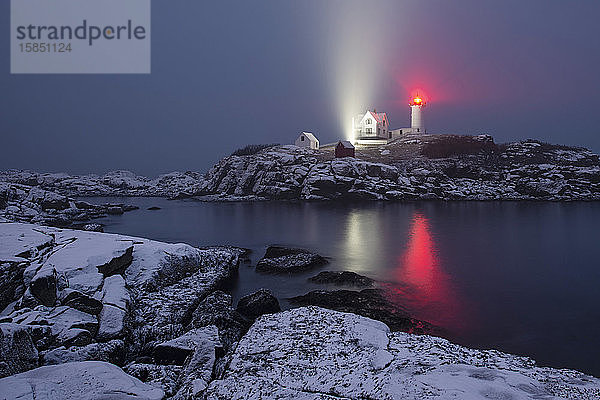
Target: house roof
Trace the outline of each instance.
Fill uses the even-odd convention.
[[[380,123],[383,122],[384,119],[387,119],[386,114],[387,113],[377,113],[373,111],[367,111],[366,115],[367,114],[370,114],[376,121]]]
[[[338,144],[339,145],[341,144],[343,147],[348,148],[352,148],[353,150],[354,146],[353,144],[348,141],[339,141]]]
[[[310,141],[314,141],[318,142],[318,139],[312,133],[308,132],[302,132],[302,135],[305,135],[309,140]]]

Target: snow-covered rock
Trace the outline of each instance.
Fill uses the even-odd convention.
[[[540,398],[598,399],[600,395],[600,380],[574,371],[538,367],[529,359],[490,350],[474,350],[455,345],[441,338],[397,332],[391,333],[385,324],[364,317],[313,307],[295,309],[281,313],[265,315],[258,319],[239,343],[222,379],[213,380],[205,394],[205,399],[416,399],[521,399]]]
[[[600,199],[600,162],[598,156],[587,149],[548,144],[533,140],[497,145],[489,135],[468,136],[423,134],[405,136],[385,146],[357,149],[356,158],[334,159],[332,149],[313,150],[294,146],[275,146],[247,156],[232,155],[221,160],[204,175],[196,172],[175,172],[152,179],[140,176],[128,171],[115,171],[102,175],[84,175],[50,174],[12,170],[0,172],[0,216],[13,220],[65,226],[76,220],[88,219],[94,215],[110,212],[107,208],[86,208],[83,203],[66,200],[64,196],[159,196],[174,198],[196,196],[207,201],[306,200],[360,199],[365,200],[400,200],[423,199],[454,200],[546,200],[559,201]],[[115,205],[114,212],[123,212],[123,206]]]
[[[225,293],[221,291],[214,291],[201,301],[193,311],[188,327],[195,329],[214,325],[218,328],[219,338],[225,350],[230,350],[241,337],[250,325],[252,323],[233,308],[231,295]]]
[[[126,311],[122,309],[109,304],[104,304],[99,317],[99,327],[97,337],[98,341],[105,341],[124,336],[125,324]]]
[[[13,289],[4,301],[5,309],[0,312],[0,369],[4,375],[18,373],[37,366],[38,360],[47,365],[96,360],[120,364],[128,362],[148,362],[149,354],[157,343],[192,336],[197,339],[184,365],[177,370],[161,368],[135,369],[144,377],[143,369],[157,374],[163,370],[165,379],[155,379],[154,384],[164,383],[171,394],[183,388],[185,393],[198,393],[205,388],[212,375],[215,360],[222,354],[219,328],[227,338],[232,328],[224,318],[219,321],[219,327],[190,326],[192,315],[205,321],[216,321],[219,317],[212,311],[223,309],[216,296],[210,296],[224,280],[229,279],[238,267],[238,257],[245,254],[245,250],[227,247],[198,249],[186,244],[171,244],[120,235],[70,230],[27,224],[2,222],[0,226],[0,240],[3,258],[20,269],[0,275],[0,286]],[[237,341],[247,327],[233,320]],[[212,342],[212,352],[197,350]],[[193,370],[182,373],[193,362]],[[200,345],[200,336],[207,340]]]
[[[137,175],[129,171],[114,171],[101,175],[78,175],[39,173],[29,171],[9,170],[0,172],[0,182],[6,182],[14,184],[37,187],[55,193],[48,195],[42,192],[34,192],[36,198],[44,199],[46,204],[52,206],[65,206],[64,196],[150,196],[173,197],[180,195],[192,195],[199,190],[204,181],[203,175],[196,172],[174,172],[161,175],[154,179]]]
[[[109,362],[113,364],[119,364],[125,359],[125,343],[121,340],[112,340],[105,343],[93,343],[83,346],[73,346],[69,348],[62,346],[46,352],[42,353],[41,361],[43,365],[51,365],[62,364],[67,362],[88,361],[92,360]]]
[[[57,295],[52,291],[58,289],[59,281],[68,287],[89,295],[98,291],[102,284],[105,276],[124,270],[132,262],[133,240],[127,240],[121,236],[108,234],[100,235],[94,232],[59,230],[54,232],[56,242],[60,249],[49,256],[38,269],[31,282],[33,294],[44,304],[49,306],[53,305]]]
[[[184,367],[182,374],[182,380],[181,389],[177,392],[176,399],[192,399],[196,398],[203,393],[212,379],[217,356],[223,356],[223,349],[219,339],[219,333],[217,327],[213,326],[195,329],[188,332],[183,336],[186,340],[182,344],[192,350],[191,356]]]
[[[115,306],[123,310],[127,310],[131,301],[130,294],[126,287],[125,279],[120,275],[113,275],[105,278],[102,290],[102,304]]]
[[[3,377],[22,372],[37,367],[38,363],[38,352],[26,328],[20,325],[9,323],[0,323],[0,377]]]
[[[160,365],[141,363],[132,363],[124,367],[124,370],[129,374],[139,379],[149,385],[164,390],[166,397],[170,398],[175,395],[179,386],[179,377],[183,368],[182,366],[172,365]]]
[[[96,224],[84,224],[83,222],[106,215],[111,208],[118,207],[121,213],[135,209],[134,207],[118,204],[119,205],[110,204],[96,205],[81,201],[77,201],[52,191],[41,189],[38,185],[42,184],[36,180],[19,179],[20,173],[15,171],[0,172],[0,219],[9,221],[34,223],[60,227],[78,227],[88,230],[101,231],[103,226]],[[14,182],[28,182],[29,185]]]
[[[328,262],[325,258],[317,254],[304,249],[292,248],[288,248],[280,246],[269,246],[266,251],[264,257],[256,264],[256,270],[260,272],[291,273],[298,272],[324,265]]]
[[[278,299],[274,296],[270,290],[264,288],[245,296],[240,299],[236,309],[239,313],[248,318],[253,320],[261,315],[269,313],[273,313],[281,311],[280,305]]]
[[[164,397],[164,393],[161,389],[150,386],[127,374],[120,368],[112,364],[98,361],[86,361],[84,362],[74,362],[57,365],[45,366],[5,378],[0,379],[0,397],[8,399],[39,400],[47,400],[62,399],[66,400],[95,399],[123,399],[160,400]]]
[[[586,149],[545,144],[531,140],[496,146],[490,136],[419,135],[404,138],[388,145],[372,149],[358,148],[356,158],[334,159],[332,151],[297,149],[280,146],[244,157],[232,156],[221,160],[207,174],[201,198],[208,201],[221,200],[235,201],[240,200],[290,199],[305,200],[401,200],[424,199],[453,200],[596,200],[600,199],[600,162],[597,155]]]
[[[64,341],[68,341],[73,338],[73,332],[68,332],[74,329],[83,329],[88,331],[91,335],[95,335],[98,329],[98,320],[95,316],[67,306],[49,307],[39,306],[34,309],[24,308],[16,310],[4,318],[8,321],[28,327],[33,326],[41,326],[48,329],[48,333],[51,337],[51,341],[61,345]]]

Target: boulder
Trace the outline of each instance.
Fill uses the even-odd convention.
[[[7,398],[14,399],[27,399],[46,400],[115,399],[162,400],[165,393],[160,389],[143,383],[138,379],[126,374],[121,368],[109,363],[97,361],[85,361],[83,362],[73,362],[57,365],[45,366],[5,378],[0,379],[0,393]]]
[[[78,291],[70,289],[65,289],[61,294],[61,304],[67,306],[71,307],[89,314],[96,315],[100,313],[102,309],[102,302],[92,297]]]
[[[17,300],[24,292],[23,277],[23,273],[27,265],[27,262],[12,261],[5,261],[7,262],[0,261],[0,311],[4,310],[9,304]]]
[[[43,210],[47,210],[51,209],[56,210],[64,210],[70,207],[69,199],[66,197],[53,192],[40,189],[33,187],[29,192],[27,199],[28,202],[39,204]]]
[[[208,327],[196,329],[187,333],[193,346],[194,350],[191,356],[187,361],[180,377],[181,386],[174,399],[182,400],[199,398],[208,386],[213,377],[216,366],[217,357],[223,357],[223,349],[219,339],[219,334],[216,326],[208,326]]]
[[[176,365],[158,365],[146,363],[140,363],[136,362],[125,366],[124,369],[128,374],[135,377],[145,383],[151,386],[162,389],[167,397],[170,398],[175,395],[178,387],[178,381],[183,367]]]
[[[27,329],[20,325],[9,323],[0,323],[0,377],[4,377],[29,370],[38,366],[38,352]]]
[[[60,332],[57,338],[57,342],[63,346],[67,348],[74,346],[84,346],[90,344],[92,341],[92,335],[88,330],[80,328],[69,328],[71,329],[64,330]]]
[[[61,364],[69,362],[82,361],[103,361],[118,365],[122,363],[125,355],[125,346],[123,340],[112,340],[105,343],[93,343],[83,346],[74,346],[67,348],[63,346],[46,352],[42,354],[41,361],[43,365],[52,365]]]
[[[32,280],[32,287],[38,279],[51,282],[53,278],[55,286],[58,279],[66,286],[90,296],[94,296],[102,286],[104,277],[120,273],[132,262],[133,239],[118,235],[72,230],[58,230],[55,234],[56,242],[59,247],[58,251],[52,253],[38,270]],[[32,293],[37,296],[32,288]],[[48,288],[45,292],[51,292]]]
[[[218,328],[219,336],[220,340],[226,351],[230,349],[233,344],[238,341],[243,334],[249,328],[250,322],[232,307],[232,297],[224,292],[217,290],[206,297],[196,308],[192,314],[188,329],[205,327],[213,325]]]
[[[374,280],[365,276],[360,275],[354,272],[348,271],[324,271],[308,279],[309,281],[321,284],[329,284],[339,286],[371,287],[375,284]]]
[[[152,207],[148,207],[147,210],[161,210],[161,207],[155,206],[150,206]]]
[[[55,269],[51,268],[46,268],[46,269],[37,273],[31,282],[29,289],[32,295],[43,305],[50,307],[55,305],[57,298],[57,274]]]
[[[281,311],[279,303],[276,297],[272,293],[272,292],[266,289],[261,289],[253,293],[245,296],[239,300],[236,310],[241,314],[248,318],[253,320],[264,314],[273,313]]]
[[[330,291],[320,290],[312,291],[304,295],[294,297],[289,299],[290,303],[297,306],[303,306],[312,305],[327,308],[338,311],[354,313],[366,317],[386,323],[392,331],[403,331],[422,334],[425,333],[432,333],[437,330],[429,323],[412,318],[407,312],[387,299],[382,290],[378,289],[365,289],[361,291],[341,290]]]
[[[54,244],[54,238],[52,234],[52,228],[47,228],[43,231],[34,225],[14,223],[2,223],[0,231],[0,240],[2,244],[0,247],[0,261],[5,261],[22,262],[34,256],[42,250],[51,246]]]
[[[111,206],[107,208],[107,213],[111,215],[120,215],[124,213],[124,211],[122,207],[120,206]]]
[[[232,277],[238,266],[238,257],[231,252],[224,250],[199,250],[187,245],[150,242],[141,246],[136,245],[135,260],[126,271],[127,286],[131,288],[135,304],[131,311],[132,326],[129,330],[132,346],[139,355],[150,355],[155,344],[175,338],[190,329],[214,324],[207,319],[200,318],[200,310],[197,317],[199,326],[191,326],[194,312],[206,297],[226,280]],[[223,293],[227,298],[225,305],[231,309],[231,297]],[[203,304],[202,308],[214,309]]]
[[[289,273],[298,272],[318,267],[327,264],[327,260],[318,254],[312,253],[305,249],[289,248],[278,246],[270,246],[267,250],[264,257],[257,263],[256,270],[260,272]]]
[[[212,325],[207,327],[193,329],[187,332],[183,335],[174,339],[158,344],[154,349],[154,358],[157,363],[162,364],[168,364],[183,365],[187,358],[191,355],[198,349],[204,351],[204,347],[208,346],[212,349],[213,359],[213,365],[216,352],[222,352],[222,347],[219,342],[218,331],[217,327]],[[212,369],[212,363],[210,367]]]
[[[74,201],[74,204],[76,208],[81,209],[93,209],[97,207],[99,207],[95,205],[84,201]]]
[[[83,225],[82,229],[85,231],[100,232],[104,232],[102,224],[94,223],[91,223]]]
[[[72,329],[84,329],[94,336],[98,329],[98,321],[96,316],[65,306],[61,306],[50,308],[42,306],[38,306],[34,310],[28,309],[19,309],[5,317],[10,321],[27,327],[36,343],[41,340],[43,344],[47,345],[54,344],[58,346],[62,345],[62,340],[70,340],[73,336],[66,331]]]
[[[107,304],[104,304],[99,317],[99,326],[98,333],[96,337],[98,341],[107,341],[113,339],[122,337],[124,335],[126,311],[118,307]]]
[[[237,345],[223,378],[212,381],[203,396],[206,400],[229,399],[335,399],[468,399],[491,398],[495,399],[568,398],[586,400],[597,399],[600,394],[600,380],[574,371],[538,367],[530,359],[490,350],[474,350],[453,344],[441,338],[390,331],[384,323],[352,314],[338,312],[315,307],[307,307],[261,316]]]
[[[110,260],[104,264],[97,266],[99,272],[106,276],[123,273],[126,268],[130,265],[133,259],[133,246],[129,246],[121,252],[121,254],[116,255]]]
[[[102,303],[114,306],[127,311],[131,300],[129,292],[126,287],[125,279],[120,275],[115,275],[105,278],[102,290]]]

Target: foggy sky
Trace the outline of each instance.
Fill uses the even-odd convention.
[[[324,144],[344,137],[339,119],[340,78],[345,68],[353,72],[352,57],[377,56],[364,72],[371,93],[365,96],[367,106],[388,113],[392,128],[409,126],[408,96],[416,87],[430,100],[424,117],[428,131],[436,133],[492,134],[497,142],[530,138],[585,147],[600,152],[600,2],[593,0],[563,1],[559,0],[357,1],[312,0],[308,1],[154,1],[152,5],[152,75],[10,75],[9,44],[9,1],[0,2],[0,142],[0,169],[15,168],[51,172],[90,173],[126,168],[148,176],[175,170],[207,170],[216,160],[249,143],[291,143],[301,130],[313,131]]]

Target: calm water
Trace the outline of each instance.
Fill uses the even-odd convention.
[[[491,203],[464,202],[454,203],[380,203],[344,204],[240,203],[226,204],[173,201],[156,198],[91,198],[92,202],[115,201],[138,205],[140,210],[103,219],[105,231],[140,236],[168,242],[184,242],[197,246],[229,244],[253,249],[252,265],[261,257],[267,244],[282,244],[309,248],[331,258],[331,263],[322,270],[349,270],[386,282],[394,299],[417,317],[442,327],[451,340],[471,347],[492,348],[533,357],[542,365],[574,368],[600,377],[600,203],[574,203],[570,204],[515,202]],[[288,306],[284,299],[321,287],[307,283],[306,278],[315,275],[314,271],[294,277],[256,274],[250,265],[242,265],[233,294],[236,299],[261,287],[270,288]],[[160,206],[161,210],[147,211],[148,206]]]

